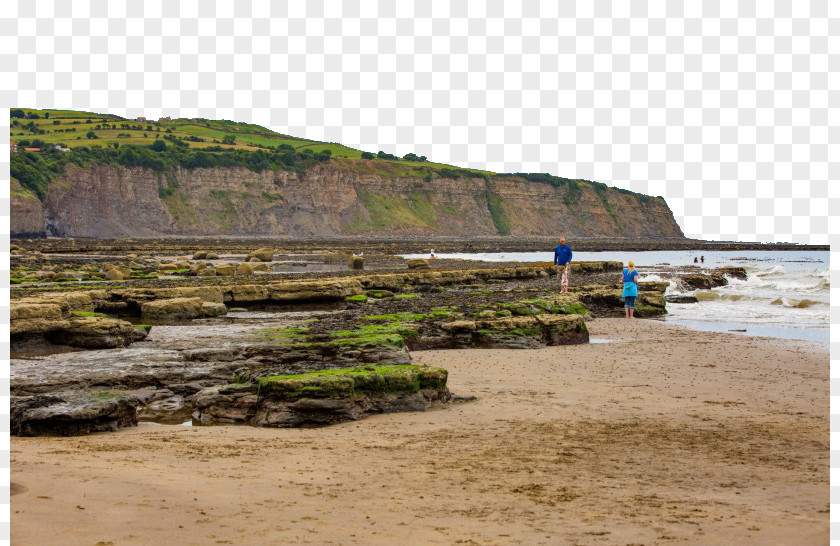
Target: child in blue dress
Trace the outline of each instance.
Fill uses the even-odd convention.
[[[625,318],[629,319],[633,319],[635,301],[638,295],[638,287],[637,283],[638,271],[635,270],[635,265],[633,261],[628,261],[628,268],[623,271],[623,289],[622,296],[625,302]]]

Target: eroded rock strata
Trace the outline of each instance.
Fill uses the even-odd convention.
[[[43,204],[34,196],[21,191],[12,195],[12,235],[38,234],[65,237],[151,237],[188,235],[243,236],[267,235],[296,237],[377,234],[484,236],[511,235],[516,237],[565,233],[569,236],[651,238],[684,238],[664,199],[580,181],[556,185],[532,181],[512,174],[448,178],[436,172],[422,173],[405,172],[361,160],[335,159],[300,172],[292,170],[254,172],[243,167],[177,168],[165,177],[154,170],[110,164],[70,165],[49,187]]]
[[[69,282],[65,291],[14,290],[12,305],[12,413],[14,434],[83,434],[131,426],[140,419],[169,423],[190,421],[195,424],[236,423],[264,426],[292,426],[338,422],[376,412],[417,410],[450,400],[444,371],[434,389],[404,377],[413,351],[437,348],[497,347],[526,348],[587,342],[586,316],[616,316],[622,313],[621,288],[615,277],[622,264],[609,262],[576,263],[570,294],[558,294],[556,274],[551,265],[535,264],[515,267],[441,268],[379,272],[349,272],[326,277],[294,278],[257,273],[196,283],[187,278],[182,281],[123,280],[83,290]],[[667,282],[641,283],[636,313],[641,317],[665,314]],[[408,390],[355,388],[361,370],[388,384],[418,386]],[[267,377],[291,381],[292,375],[306,379],[298,389],[277,390]],[[328,389],[337,373],[352,376],[353,388]],[[71,348],[102,349],[78,352]]]

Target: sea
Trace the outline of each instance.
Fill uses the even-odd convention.
[[[574,261],[620,261],[625,264],[632,259],[640,273],[639,281],[669,281],[666,295],[684,294],[697,296],[698,302],[687,304],[668,303],[664,320],[700,330],[728,332],[748,335],[809,340],[828,343],[830,334],[830,294],[829,251],[786,251],[755,250],[751,251],[706,251],[574,252]],[[728,278],[729,285],[709,290],[686,290],[663,274],[671,266],[693,266],[702,255],[704,262],[696,264],[704,268],[731,266],[744,267],[748,275],[747,280]],[[553,260],[553,249],[547,252],[462,253],[438,254],[438,258],[450,258],[496,262],[532,262]],[[428,258],[427,254],[410,254],[406,258]]]

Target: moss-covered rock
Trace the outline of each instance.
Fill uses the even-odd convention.
[[[517,316],[454,321],[441,324],[440,328],[447,336],[420,340],[420,344],[430,343],[435,347],[471,347],[537,348],[546,345],[560,345],[584,343],[588,342],[588,331],[581,316],[574,314],[562,314],[556,315],[542,314],[535,316]]]
[[[274,251],[268,248],[261,248],[256,250],[255,250],[249,254],[249,258],[254,257],[258,259],[263,262],[271,262],[274,257]]]
[[[143,303],[141,307],[142,316],[147,319],[156,320],[188,319],[203,316],[202,309],[203,302],[201,298],[195,297],[181,297],[179,298],[162,299]]]
[[[89,349],[98,349],[124,347],[136,341],[144,339],[149,334],[147,330],[136,328],[131,323],[122,320],[92,316],[72,317],[59,327],[46,331],[43,336],[51,343]]]
[[[425,259],[416,258],[407,260],[406,264],[409,269],[414,270],[426,270],[430,269],[429,261]]]
[[[193,415],[194,423],[211,424],[235,422],[246,423],[258,426],[291,427],[307,424],[327,424],[357,419],[366,414],[400,411],[424,411],[429,403],[449,401],[451,397],[446,385],[448,375],[445,369],[407,365],[395,366],[380,366],[367,365],[359,367],[324,370],[300,374],[271,376],[263,377],[253,384],[229,385],[205,389],[195,396],[196,409]]]
[[[371,298],[375,298],[379,299],[386,298],[394,297],[394,293],[388,290],[367,290],[366,295]]]

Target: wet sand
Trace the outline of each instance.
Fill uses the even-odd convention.
[[[144,424],[132,429],[77,438],[12,438],[12,541],[16,544],[253,544],[286,543],[341,544],[490,543],[557,544],[827,544],[829,537],[829,415],[828,346],[689,330],[657,321],[601,319],[589,322],[591,335],[614,342],[527,350],[461,350],[414,352],[414,362],[448,367],[452,392],[479,398],[423,413],[382,415],[321,429],[277,430],[242,427],[185,427]]]

